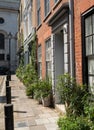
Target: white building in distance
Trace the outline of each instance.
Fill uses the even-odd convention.
[[[10,69],[12,71],[10,72],[15,72],[17,64],[17,57],[16,53],[17,49],[17,37],[18,25],[17,19],[18,15],[19,3],[20,0],[0,0],[0,67],[4,66],[5,67]]]

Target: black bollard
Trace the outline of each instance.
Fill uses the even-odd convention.
[[[11,81],[11,74],[8,74],[6,78],[6,80]]]
[[[6,88],[6,102],[7,104],[11,104],[11,88],[12,87],[8,86]]]
[[[4,106],[5,120],[5,130],[14,130],[14,124],[13,111],[13,105],[11,104],[7,104]]]
[[[9,82],[10,81],[6,80],[6,87],[9,86]]]

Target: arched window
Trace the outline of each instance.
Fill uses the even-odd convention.
[[[4,49],[4,34],[0,33],[0,49]]]
[[[1,16],[0,18],[0,24],[3,24],[4,22],[4,20]]]

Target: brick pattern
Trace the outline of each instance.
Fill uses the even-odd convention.
[[[84,0],[78,1],[80,0],[74,0],[74,32],[75,46],[75,60],[76,64],[75,62],[76,68],[75,66],[76,70],[75,73],[76,71],[76,78],[79,83],[82,83],[82,45],[81,34],[82,36],[81,31],[81,14],[82,14],[86,11],[91,7],[94,5],[94,0]]]
[[[47,22],[58,10],[65,2],[68,2],[68,0],[60,0],[56,3],[54,3],[54,0],[51,0],[50,3],[50,10],[49,14],[45,19],[44,10],[44,1],[42,0],[40,0],[41,10],[41,25],[38,29],[37,27],[37,30],[38,44],[40,44],[42,45],[42,75],[43,79],[45,76],[45,72],[46,74],[45,69],[45,40],[50,37],[51,37],[51,26],[50,28],[47,24]]]

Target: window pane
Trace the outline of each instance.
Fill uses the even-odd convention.
[[[51,61],[51,39],[48,39],[46,42],[46,61]]]
[[[0,34],[0,49],[4,49],[4,35],[2,34]]]
[[[51,77],[51,39],[48,39],[46,42],[46,46],[45,44],[46,48],[46,75],[49,77]]]
[[[90,74],[94,74],[94,59],[89,59],[88,62],[88,73]]]
[[[50,9],[50,4],[49,6],[50,1],[49,0],[45,0],[45,17],[47,15]]]
[[[0,61],[3,61],[4,59],[4,54],[0,54]]]
[[[38,62],[38,75],[40,79],[42,76],[42,63],[40,62]]]
[[[51,39],[48,39],[46,42],[46,49],[49,49],[51,46]]]
[[[94,34],[93,36],[93,55],[94,53]]]
[[[51,61],[47,61],[49,62],[46,62],[46,75],[51,78]]]
[[[89,76],[89,90],[93,95],[94,93],[94,76]]]
[[[59,0],[54,0],[56,4],[56,2]]]
[[[37,22],[39,26],[41,23],[41,19],[40,12],[40,8],[37,12]]]
[[[41,46],[39,46],[38,49],[38,62],[40,62],[42,57],[42,53]]]
[[[40,25],[41,23],[41,9],[40,4],[40,0],[37,0],[37,24]]]
[[[69,65],[65,63],[64,64],[64,73],[68,73],[68,67]]]
[[[89,17],[85,19],[85,35],[87,36],[91,34],[92,34],[92,27],[91,16],[89,16]]]
[[[86,39],[86,55],[91,55],[92,53],[92,36],[88,37]]]
[[[37,9],[41,8],[40,7],[40,0],[37,0]]]
[[[94,33],[94,13],[93,15],[93,35]]]

